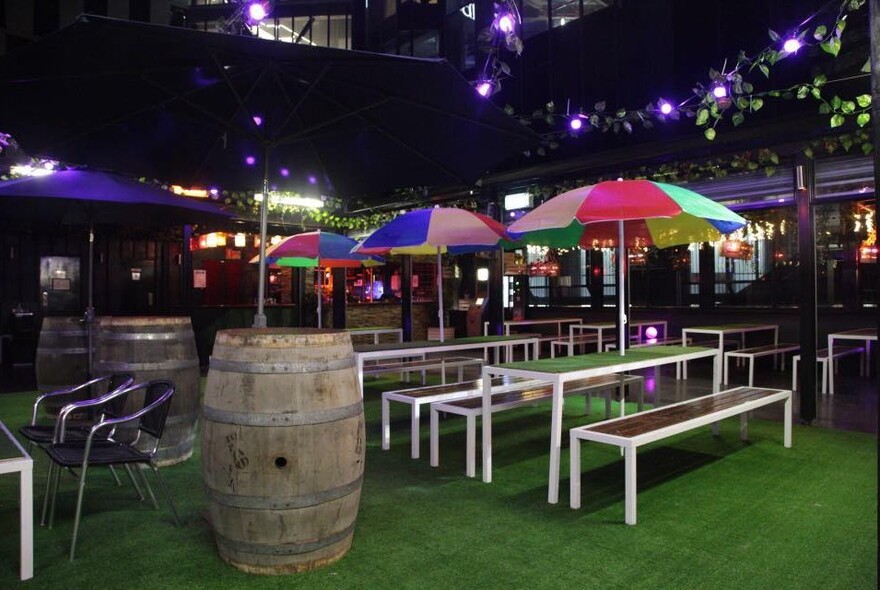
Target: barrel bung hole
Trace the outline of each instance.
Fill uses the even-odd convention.
[[[287,459],[284,457],[276,457],[274,461],[274,464],[276,468],[281,469],[285,468],[287,465]]]

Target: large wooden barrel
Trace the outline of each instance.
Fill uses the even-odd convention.
[[[350,335],[343,331],[280,328],[224,330],[217,333],[206,386],[201,437],[201,460],[213,528],[221,557],[246,573],[281,574],[313,570],[340,559],[350,548],[359,504],[365,456],[363,406],[359,391]]]
[[[44,317],[42,322],[35,359],[35,369],[38,389],[42,392],[49,391],[82,383],[88,380],[88,334],[82,317]]]
[[[114,317],[100,318],[97,323],[94,371],[97,376],[120,372],[131,372],[138,383],[154,379],[169,379],[175,384],[175,392],[157,455],[158,465],[170,465],[184,461],[192,455],[196,428],[201,403],[199,362],[190,318],[185,317]],[[134,411],[143,404],[141,396],[130,398],[126,409]]]

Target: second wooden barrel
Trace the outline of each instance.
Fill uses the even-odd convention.
[[[96,376],[120,372],[131,372],[138,383],[154,379],[169,379],[175,384],[175,392],[157,455],[158,465],[171,465],[188,459],[193,453],[196,426],[201,404],[199,362],[190,318],[186,317],[113,317],[101,318],[97,323],[94,368]],[[127,410],[135,411],[142,403],[142,399],[131,398]]]
[[[42,322],[35,359],[35,369],[38,388],[41,392],[49,391],[82,383],[88,380],[88,364],[87,331],[82,317],[44,317]]]
[[[364,465],[364,417],[350,336],[341,330],[279,329],[222,330],[217,333],[207,381],[203,413],[201,463],[215,536],[221,558],[245,572],[265,574],[286,574],[316,569],[340,559],[350,548],[359,505]]]

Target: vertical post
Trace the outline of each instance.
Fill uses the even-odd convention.
[[[714,309],[715,305],[715,250],[711,243],[702,243],[699,248],[699,307],[701,311],[710,311]]]
[[[801,344],[800,381],[801,385],[800,400],[800,418],[803,423],[811,423],[816,417],[816,383],[817,363],[816,358],[817,318],[816,273],[814,206],[815,184],[814,166],[813,161],[800,154],[795,161],[795,193],[797,206],[798,224],[799,280],[801,297],[799,303],[800,322],[799,339]]]
[[[499,247],[493,252],[488,286],[489,292],[487,296],[489,331],[490,335],[503,335],[504,311],[503,302],[505,285],[504,278],[504,251]],[[491,198],[490,205],[487,209],[487,215],[497,221],[502,221],[503,211],[499,197],[496,193]],[[526,292],[528,287],[526,284]]]
[[[270,148],[266,146],[263,154],[264,170],[262,188],[262,193],[263,197],[260,207],[260,236],[259,259],[259,271],[257,299],[257,311],[254,317],[253,328],[265,328],[267,324],[266,316],[264,312],[264,306],[266,279],[266,250],[268,209],[269,191],[268,179],[269,171],[269,152]]]
[[[589,284],[591,307],[592,311],[601,311],[604,306],[604,267],[603,252],[598,249],[592,249],[588,251],[588,263],[590,275],[588,280]]]
[[[295,311],[296,320],[296,326],[301,327],[305,326],[306,321],[305,304],[306,280],[306,273],[309,269],[298,267],[294,269],[293,283],[294,281],[296,312]]]
[[[624,223],[621,219],[618,224],[617,259],[617,282],[616,289],[618,297],[617,334],[618,334],[617,343],[618,351],[621,356],[625,355],[625,350],[628,343],[628,333],[626,307],[625,284],[626,270],[628,265],[627,254],[628,249],[625,245]]]
[[[412,259],[410,255],[405,255],[402,260],[400,281],[401,289],[401,325],[403,332],[403,340],[408,342],[413,340],[412,288]]]
[[[346,329],[346,268],[334,268],[332,271],[333,286],[332,297],[332,323],[334,329]]]
[[[871,83],[871,95],[876,98],[872,102],[871,110],[873,133],[873,139],[875,202],[874,227],[877,227],[877,222],[880,217],[880,194],[877,189],[880,185],[880,163],[878,159],[880,152],[880,100],[876,100],[880,95],[880,54],[880,0],[869,0]],[[877,294],[880,294],[880,273],[875,273],[875,283],[873,287],[876,301]],[[875,374],[880,374],[880,354],[875,354]],[[878,329],[880,329],[880,314],[875,314]]]

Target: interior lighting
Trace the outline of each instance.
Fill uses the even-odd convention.
[[[175,194],[183,196],[198,198],[208,198],[208,191],[204,189],[197,189],[189,188],[191,189],[184,188],[179,185],[171,185],[171,191]]]
[[[234,237],[234,245],[238,248],[242,248],[246,246],[246,233],[237,233]]]
[[[250,166],[252,166],[256,163],[256,159],[253,155],[248,155],[245,159],[245,163]]]
[[[493,94],[495,86],[491,80],[484,80],[477,81],[476,88],[477,92],[483,97],[487,98]]]
[[[649,339],[656,339],[658,335],[658,332],[656,327],[650,326],[645,330],[645,336]]]
[[[569,123],[570,129],[574,131],[579,131],[583,127],[583,123],[582,118],[578,115],[571,117]]]
[[[713,96],[717,99],[722,99],[728,97],[728,90],[726,84],[718,83],[713,86],[712,91]]]
[[[515,28],[515,18],[510,12],[500,12],[496,18],[495,25],[496,29],[505,34],[509,34],[513,32]]]
[[[10,167],[10,174],[14,176],[32,176],[36,177],[49,175],[54,173],[54,169],[48,169],[44,167],[36,167],[29,165],[14,165]]]
[[[672,112],[674,108],[672,104],[665,100],[661,99],[660,101],[659,108],[660,112],[664,115],[668,115]]]
[[[268,2],[262,1],[253,1],[248,4],[245,11],[248,21],[252,24],[259,23],[269,16],[270,6]]]
[[[285,193],[270,193],[270,203],[277,205],[284,205],[308,208],[324,208],[324,202],[321,198],[303,197],[295,194]],[[263,196],[260,192],[254,195],[255,202],[262,202]]]
[[[801,41],[794,37],[791,37],[786,40],[783,45],[783,50],[788,53],[796,53],[802,46]]]
[[[477,273],[476,274],[477,280],[481,282],[485,282],[489,280],[489,268],[482,267],[477,269]]]

